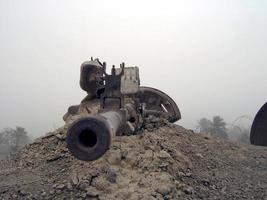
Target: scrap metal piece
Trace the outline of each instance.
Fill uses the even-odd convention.
[[[267,101],[261,108],[256,115],[253,122],[251,129],[250,136],[250,140],[251,144],[261,146],[267,146]]]

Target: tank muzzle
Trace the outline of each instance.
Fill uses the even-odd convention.
[[[73,156],[77,158],[84,161],[92,161],[97,159],[101,157],[109,148],[111,141],[111,135],[112,137],[111,129],[104,117],[97,115],[99,116],[93,116],[80,119],[73,123],[67,132],[67,147]]]

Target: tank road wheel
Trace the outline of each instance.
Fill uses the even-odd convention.
[[[261,146],[267,146],[267,101],[261,108],[258,112],[255,117],[251,128],[250,137],[251,144]]]
[[[140,101],[146,105],[146,109],[151,110],[155,110],[161,112],[166,113],[169,115],[168,120],[169,122],[173,123],[181,119],[181,116],[180,111],[178,107],[173,99],[163,92],[159,90],[154,88],[141,86],[140,89]]]

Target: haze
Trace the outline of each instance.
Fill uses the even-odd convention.
[[[240,115],[248,115],[252,118],[267,98],[267,69],[266,65],[267,57],[267,2],[263,0],[225,0],[179,1],[175,0],[153,1],[127,1],[123,0],[115,1],[70,1],[0,0],[0,108],[1,112],[0,123],[0,129],[7,127],[24,126],[33,136],[38,136],[63,124],[62,116],[70,105],[78,104],[86,94],[79,86],[80,64],[94,56],[110,65],[125,62],[127,66],[139,66],[142,85],[155,87],[167,93],[177,102],[182,114],[182,120],[178,123],[187,128],[195,129],[198,120],[202,117],[210,118],[214,115],[221,115],[229,124]]]

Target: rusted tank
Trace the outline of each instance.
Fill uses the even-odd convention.
[[[143,122],[145,117],[152,115],[160,118],[164,118],[173,123],[181,118],[180,110],[172,98],[160,90],[149,87],[140,86],[139,67],[126,67],[123,62],[118,69],[112,65],[111,74],[106,73],[106,63],[102,63],[97,59],[86,62],[81,65],[80,87],[88,93],[87,97],[83,99],[81,105],[70,107],[68,113],[64,116],[64,120],[68,120],[69,116],[78,115],[82,112],[84,116],[74,121],[68,130],[67,135],[67,146],[70,152],[78,159],[86,161],[90,161],[95,160],[102,156],[109,148],[111,142],[111,138],[117,136],[136,134],[136,132],[142,128]],[[82,110],[82,106],[88,102],[99,102],[97,112],[93,113],[87,108]]]

